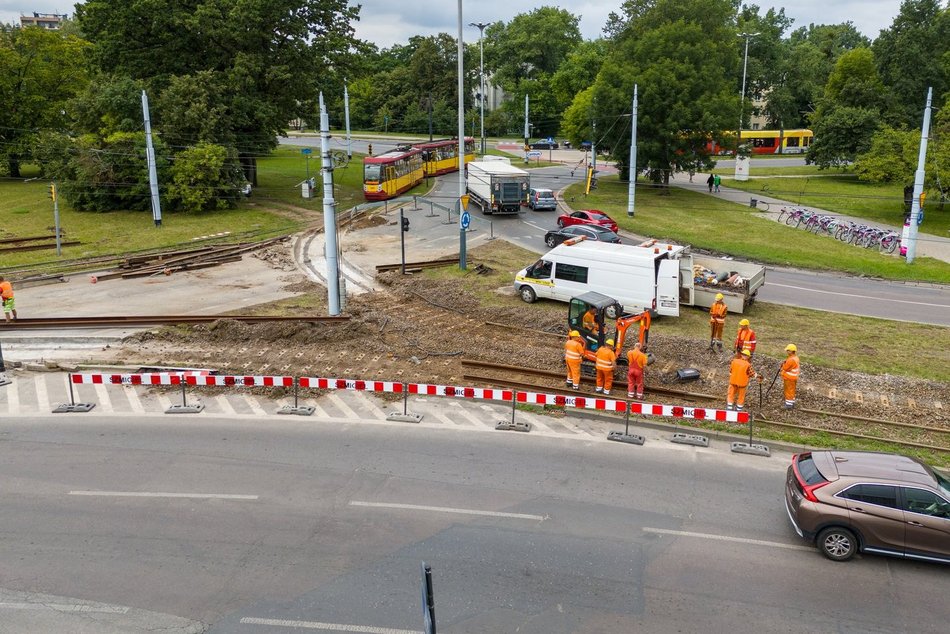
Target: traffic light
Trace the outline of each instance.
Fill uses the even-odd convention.
[[[409,231],[410,226],[410,222],[409,218],[403,217],[402,218],[402,231],[407,232]]]
[[[57,195],[55,183],[50,183],[49,188],[49,197],[54,203],[56,200],[56,195]]]
[[[373,155],[373,148],[372,144],[368,144],[368,155],[371,156]]]

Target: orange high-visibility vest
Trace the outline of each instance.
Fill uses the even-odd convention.
[[[755,332],[750,328],[746,327],[738,330],[735,346],[736,350],[748,350],[751,352],[755,352],[756,342]]]
[[[575,339],[570,339],[564,344],[565,354],[565,361],[581,361],[583,357],[584,345],[579,341]]]
[[[615,368],[616,362],[616,355],[613,350],[606,346],[601,346],[596,353],[596,369],[604,371],[611,371]]]
[[[800,374],[800,364],[798,356],[792,353],[784,362],[781,369],[783,380],[797,381]]]
[[[728,309],[725,303],[721,301],[717,301],[710,307],[710,323],[719,323],[724,324]]]
[[[754,376],[755,372],[752,367],[750,362],[746,359],[742,358],[738,358],[732,360],[730,367],[730,384],[740,387],[747,387],[750,377]]]

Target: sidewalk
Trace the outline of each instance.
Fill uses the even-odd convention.
[[[816,207],[798,204],[772,197],[762,193],[745,191],[722,186],[720,193],[709,193],[706,181],[708,174],[696,173],[693,177],[693,182],[689,182],[687,174],[682,173],[670,180],[670,185],[744,205],[750,205],[752,199],[756,199],[760,217],[767,218],[776,221],[783,206],[803,208],[820,214],[831,215],[843,220],[900,232],[902,227],[890,226],[860,218],[836,213]],[[917,257],[929,257],[950,263],[950,238],[924,233],[918,233],[916,252]]]

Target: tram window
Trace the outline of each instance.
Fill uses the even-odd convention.
[[[377,164],[368,164],[364,166],[364,181],[379,181],[380,177],[380,166]]]
[[[786,140],[786,147],[799,147],[799,138],[797,137],[787,137]]]

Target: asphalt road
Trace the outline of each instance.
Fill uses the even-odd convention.
[[[766,283],[757,296],[760,301],[856,315],[950,326],[950,287],[885,281],[837,274],[768,267]],[[545,231],[556,227],[557,212],[535,212],[527,209],[517,216],[483,216],[476,206],[470,206],[470,210],[476,218],[492,222],[493,234],[539,254],[548,250],[543,241]],[[550,167],[532,171],[532,185],[559,190],[581,178],[579,173],[572,176],[569,167]],[[449,175],[441,180],[432,196],[446,204],[458,196],[457,175]],[[571,203],[574,208],[582,208],[582,203]],[[625,242],[636,243],[636,239],[628,238]]]
[[[872,557],[834,564],[801,543],[789,525],[781,500],[787,455],[764,459],[656,442],[641,447],[502,432],[422,429],[388,423],[335,425],[298,420],[261,425],[200,417],[187,420],[86,418],[7,421],[0,445],[0,533],[0,632],[124,632],[165,631],[258,632],[320,631],[395,634],[421,631],[420,562],[433,566],[438,631],[454,633],[518,632],[543,634],[648,631],[943,632],[950,615],[950,580],[945,567]],[[39,599],[57,609],[26,609]]]

